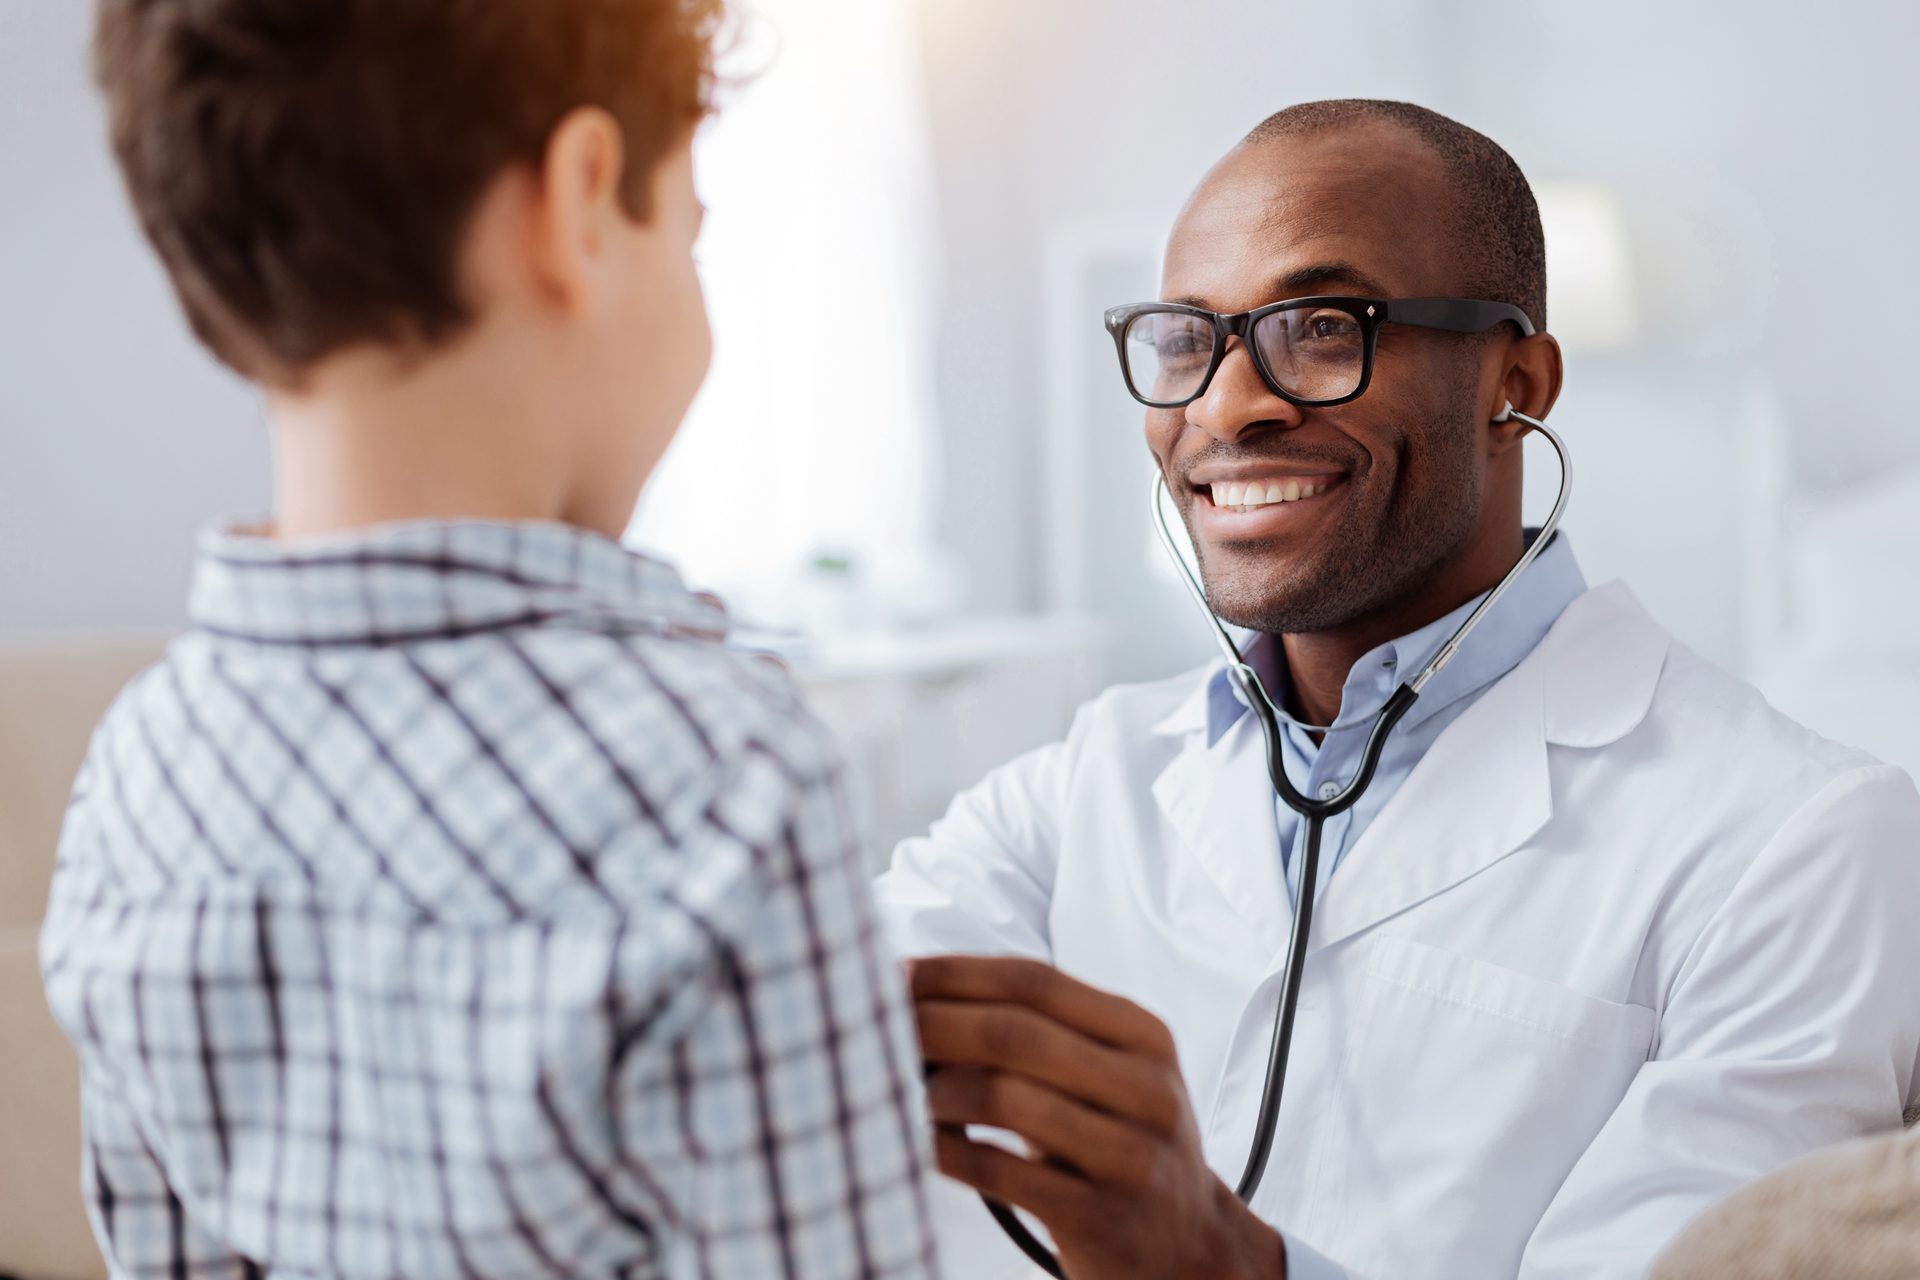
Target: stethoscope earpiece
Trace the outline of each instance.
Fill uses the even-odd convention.
[[[1503,408],[1490,420],[1495,423],[1503,423],[1511,420],[1515,411],[1510,400],[1503,403]]]

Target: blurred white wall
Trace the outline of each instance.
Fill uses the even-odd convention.
[[[254,398],[195,346],[130,215],[111,163],[85,57],[93,6],[80,0],[0,0],[0,634],[111,626],[170,626],[182,619],[194,531],[216,513],[265,511],[268,494],[267,449]]]

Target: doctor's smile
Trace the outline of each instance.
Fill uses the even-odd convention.
[[[1344,473],[1323,471],[1289,473],[1265,466],[1220,468],[1198,467],[1188,478],[1194,497],[1189,518],[1204,521],[1208,540],[1252,538],[1293,526],[1277,522],[1276,517],[1298,518],[1315,499],[1328,496],[1346,480]],[[1233,478],[1211,478],[1226,473]]]

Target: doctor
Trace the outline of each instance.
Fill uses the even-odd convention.
[[[1250,1207],[1229,1189],[1247,1158],[1281,979],[1302,825],[1268,785],[1257,725],[1218,664],[1154,684],[1112,689],[1082,710],[1065,740],[1012,762],[960,798],[931,834],[901,846],[879,893],[912,975],[942,1169],[1046,1225],[1073,1280],[1260,1277],[1638,1277],[1688,1218],[1749,1179],[1819,1145],[1898,1126],[1920,1044],[1920,800],[1904,773],[1811,734],[1675,641],[1620,584],[1589,589],[1564,536],[1547,547],[1395,730],[1368,799],[1328,824],[1288,1081],[1269,1166]],[[1363,393],[1340,405],[1300,408],[1233,337],[1189,403],[1146,411],[1146,438],[1186,521],[1217,613],[1256,634],[1251,661],[1281,704],[1289,775],[1316,796],[1348,780],[1376,710],[1522,554],[1522,423],[1495,420],[1504,403],[1543,418],[1562,388],[1558,345],[1509,323],[1471,334],[1385,324]],[[1208,173],[1177,220],[1167,248],[1162,298],[1225,314],[1311,294],[1514,303],[1544,331],[1544,245],[1534,198],[1510,156],[1478,132],[1404,103],[1308,103],[1270,118]],[[968,1137],[967,1124],[1023,1135],[1031,1160]],[[1637,503],[1630,488],[1585,490],[1593,502]]]

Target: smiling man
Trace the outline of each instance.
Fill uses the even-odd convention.
[[[1567,537],[1552,539],[1393,731],[1366,799],[1327,821],[1284,1106],[1252,1205],[1233,1194],[1250,1147],[1282,983],[1306,827],[1270,788],[1260,730],[1222,665],[1107,693],[1082,710],[1066,740],[1010,763],[960,799],[928,837],[903,844],[880,890],[895,936],[909,954],[943,1171],[1043,1222],[1074,1280],[1177,1277],[1637,1277],[1689,1217],[1745,1180],[1832,1140],[1896,1127],[1914,1091],[1920,1017],[1908,976],[1920,969],[1920,800],[1905,774],[1805,731],[1670,637],[1619,584],[1588,589]],[[1543,236],[1533,196],[1512,158],[1478,132],[1408,104],[1340,100],[1294,107],[1266,121],[1206,175],[1172,230],[1160,299],[1108,315],[1153,454],[1194,540],[1209,600],[1222,619],[1252,632],[1248,658],[1280,706],[1280,755],[1300,791],[1325,798],[1353,777],[1377,713],[1532,545],[1521,515],[1524,421],[1547,415],[1561,391],[1562,357],[1546,328]],[[975,1124],[1015,1132],[1026,1157],[980,1140]]]

